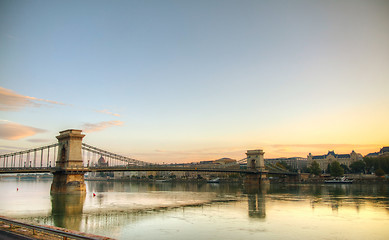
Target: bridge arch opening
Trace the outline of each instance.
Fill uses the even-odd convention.
[[[250,159],[252,160],[248,160],[250,161],[249,168],[252,169],[256,169],[256,160],[254,159]]]
[[[57,166],[59,167],[63,167],[61,168],[65,167],[65,165],[67,157],[67,149],[65,145],[61,145],[63,146],[59,148],[59,152],[57,162]]]

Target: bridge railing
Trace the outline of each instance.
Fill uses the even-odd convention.
[[[62,170],[70,171],[83,172],[90,170],[97,170],[103,168],[107,170],[117,168],[134,168],[137,166],[141,167],[166,168],[170,168],[174,167],[179,168],[185,167],[183,164],[155,164],[137,160],[132,158],[123,156],[83,143],[82,144],[82,151],[83,165],[65,166]],[[57,152],[59,144],[55,143],[50,145],[17,152],[0,155],[0,166],[1,172],[6,172],[7,169],[12,169],[13,173],[24,170],[33,173],[35,168],[39,172],[56,171],[60,170],[55,166],[58,152]],[[218,169],[235,168],[243,164],[247,164],[247,157],[236,162],[224,164],[184,164],[187,168],[210,169]],[[282,169],[269,163],[265,160],[265,167],[273,172],[284,173],[290,172],[288,170]],[[100,165],[98,160],[102,157],[106,157],[104,164]]]
[[[37,167],[42,168],[47,167],[51,167],[55,166],[57,151],[58,143],[49,145],[21,151],[10,153],[0,155],[0,168],[26,168]]]
[[[265,167],[270,170],[274,173],[292,173],[289,170],[281,168],[274,164],[267,161],[265,161]]]
[[[105,157],[106,162],[110,165],[115,165],[117,166],[127,164],[134,164],[139,166],[143,166],[150,165],[150,163],[138,160],[128,157],[127,157],[107,151],[84,143],[82,143],[82,150],[84,151],[83,155],[84,161],[84,165],[90,167],[97,164],[98,163],[98,159],[102,157]]]

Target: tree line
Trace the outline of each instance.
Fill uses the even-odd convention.
[[[349,167],[343,164],[341,164],[337,161],[334,161],[328,164],[327,168],[325,172],[330,174],[335,177],[342,176],[346,173],[360,173],[369,174],[373,173],[378,176],[382,176],[389,172],[389,156],[381,156],[377,157],[364,157],[363,160],[359,160],[351,163]],[[309,172],[315,175],[319,175],[323,172],[319,165],[316,161],[313,161],[308,168]]]

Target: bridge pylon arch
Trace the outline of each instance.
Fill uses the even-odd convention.
[[[248,185],[255,186],[263,183],[267,183],[269,182],[268,177],[268,170],[265,169],[264,155],[264,151],[260,149],[255,149],[257,150],[247,150],[246,154],[247,156],[247,168],[254,171],[250,174],[246,174],[245,184]]]
[[[55,170],[53,173],[54,177],[51,187],[51,193],[86,193],[86,188],[84,180],[83,162],[82,155],[82,140],[85,135],[81,133],[83,130],[68,129],[70,130],[61,131],[59,136],[57,136],[59,146],[58,151]]]

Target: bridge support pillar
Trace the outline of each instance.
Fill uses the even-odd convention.
[[[84,179],[84,173],[80,173],[76,174],[72,173],[60,172],[56,171],[54,175],[53,181],[51,187],[51,193],[85,193],[86,191],[86,187]]]
[[[260,172],[251,174],[247,174],[244,180],[244,184],[247,186],[252,186],[254,187],[262,185],[260,184],[265,184],[269,183],[269,180],[267,176],[267,171],[263,172]]]
[[[269,183],[268,176],[267,178],[268,172],[265,168],[264,159],[264,154],[263,150],[258,149],[256,150],[247,150],[246,154],[247,156],[247,168],[252,170],[256,172],[254,172],[246,175],[246,178],[244,182],[246,186],[254,186],[252,187],[259,186],[260,184],[264,184]]]
[[[56,169],[54,173],[53,172],[54,178],[51,187],[51,193],[86,193],[86,188],[84,178],[82,154],[82,138],[86,135],[81,134],[82,130],[76,130],[72,129],[60,132],[60,134],[57,138],[59,143],[57,159],[56,164]]]

